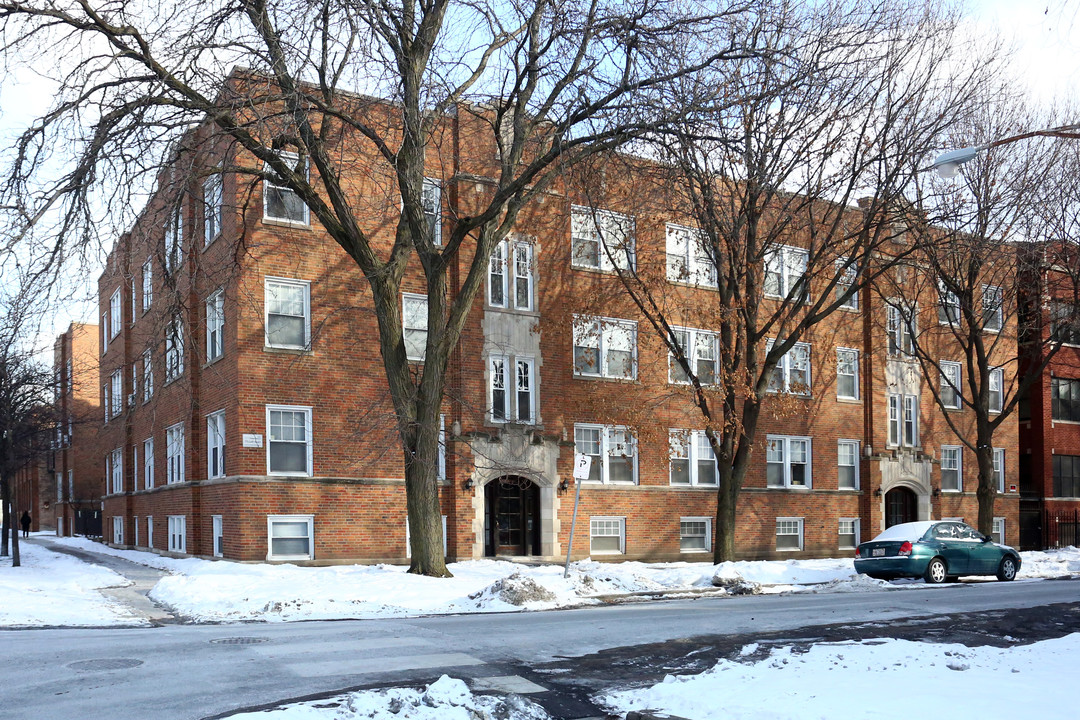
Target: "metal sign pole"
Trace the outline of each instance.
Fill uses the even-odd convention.
[[[587,455],[579,454],[575,454],[575,466],[573,474],[575,481],[575,501],[572,516],[572,521],[564,570],[564,578],[568,578],[569,566],[572,552],[573,542],[576,526],[580,497],[581,482],[589,477],[591,466],[592,457]]]

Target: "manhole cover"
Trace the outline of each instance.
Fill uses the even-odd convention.
[[[210,643],[215,644],[240,645],[257,644],[267,642],[269,638],[257,637],[231,637],[227,638],[219,638],[210,640]]]
[[[74,662],[67,665],[68,668],[81,672],[89,671],[112,670],[126,669],[136,667],[143,664],[142,660],[127,658],[107,658],[105,659],[97,659]]]

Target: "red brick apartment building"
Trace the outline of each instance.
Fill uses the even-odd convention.
[[[14,510],[13,523],[21,529],[19,522],[24,510],[31,514],[31,531],[50,530],[54,528],[54,510],[52,506],[53,480],[43,459],[25,465],[16,471],[13,486],[14,490],[12,506]]]
[[[1072,323],[1064,322],[1077,307],[1077,280],[1080,263],[1075,247],[1066,245],[1043,247],[1032,245],[1026,251],[1041,254],[1040,262],[1027,265],[1042,268],[1036,277],[1033,272],[1021,286],[1031,292],[1021,307],[1026,309],[1034,337],[1026,339],[1034,352],[1024,370],[1043,364],[1052,338],[1062,343],[1031,388],[1020,409],[1020,544],[1024,547],[1057,547],[1080,544],[1080,333]]]
[[[178,183],[165,172],[156,194],[133,229],[118,240],[99,282],[101,318],[99,466],[105,474],[104,537],[115,545],[243,561],[346,562],[404,561],[408,552],[403,471],[379,352],[372,303],[360,272],[288,190],[227,172]],[[715,461],[677,392],[652,413],[660,432],[640,432],[639,394],[678,388],[665,351],[625,303],[614,301],[602,314],[588,304],[618,282],[593,230],[595,218],[632,238],[635,257],[673,262],[671,281],[707,303],[710,290],[682,282],[676,264],[696,262],[679,213],[636,207],[632,193],[610,193],[596,214],[569,184],[554,186],[518,218],[517,230],[492,256],[486,285],[451,365],[440,470],[447,556],[454,560],[493,556],[563,557],[569,541],[574,451],[593,456],[592,477],[583,483],[574,557],[705,560],[715,538]],[[737,550],[745,558],[849,556],[857,542],[898,521],[947,517],[976,521],[976,463],[948,429],[884,301],[867,290],[792,351],[776,377],[789,411],[762,426],[757,459],[740,499]],[[428,163],[430,221],[443,228],[485,193],[485,149],[447,144]],[[999,535],[1013,541],[1018,514],[1016,434],[1000,432]],[[399,202],[375,176],[358,171],[354,180],[391,237]],[[404,293],[402,321],[411,358],[421,360],[427,301],[422,294]],[[707,327],[683,329],[700,363],[715,362],[719,339]],[[207,142],[184,162],[199,167],[219,166],[222,150]],[[801,248],[785,247],[780,284],[794,282]],[[919,326],[938,323],[935,298],[918,305]]]

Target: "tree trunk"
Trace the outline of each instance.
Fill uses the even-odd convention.
[[[978,485],[977,489],[978,509],[978,531],[988,536],[992,534],[995,502],[997,491],[993,469],[993,449],[989,440],[985,442],[980,441],[977,445],[976,457],[978,465]]]
[[[442,541],[443,537],[438,482],[438,436],[436,431],[433,453],[426,442],[418,442],[416,451],[412,458],[406,458],[405,475],[411,556],[410,573],[439,577],[452,577],[446,567]],[[427,433],[419,430],[414,437]]]
[[[8,556],[8,545],[9,529],[11,526],[11,519],[8,482],[6,478],[0,478],[0,507],[2,507],[2,531],[0,531],[0,557]]]
[[[730,465],[726,464],[718,468],[719,486],[717,493],[717,506],[715,522],[716,530],[716,539],[714,549],[714,564],[730,561],[735,559],[735,535],[736,511],[738,492],[734,484],[734,470]]]

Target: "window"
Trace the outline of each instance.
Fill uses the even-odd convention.
[[[943,281],[939,280],[938,285],[939,304],[938,305],[938,315],[939,323],[944,324],[954,325],[958,323],[960,318],[960,304],[959,299],[955,292],[949,289]]]
[[[205,304],[206,310],[206,360],[211,361],[221,357],[223,353],[224,307],[224,297],[222,289],[209,296]]]
[[[209,478],[216,478],[225,476],[225,414],[223,410],[207,415],[207,473]]]
[[[264,165],[264,171],[268,177],[264,178],[263,191],[264,219],[302,225],[309,225],[309,209],[295,192],[287,187],[285,182],[268,165]],[[301,172],[306,180],[308,174],[308,164],[306,158],[303,168],[299,168],[299,155],[288,152],[279,152],[280,159],[291,167],[293,173]]]
[[[441,245],[441,187],[437,181],[425,178],[423,182],[421,200],[429,237],[433,245]]]
[[[223,557],[223,517],[220,515],[212,515],[212,522],[213,557]]]
[[[313,515],[288,515],[274,516],[267,516],[268,530],[268,549],[267,560],[308,560],[313,559]]]
[[[897,394],[890,394],[887,398],[887,407],[888,411],[887,424],[887,444],[891,446],[896,446],[900,445],[901,430],[900,411],[902,400],[902,396]]]
[[[1058,342],[1073,345],[1080,345],[1080,319],[1079,315],[1080,307],[1072,303],[1064,301],[1056,301],[1051,303],[1050,309],[1051,337]]]
[[[140,466],[138,456],[138,445],[132,447],[132,457],[133,491],[139,491],[139,478]],[[137,524],[136,526],[136,534],[137,532]]]
[[[116,337],[120,332],[122,323],[121,310],[121,292],[118,287],[112,295],[110,299],[109,314],[109,331],[108,336],[110,340]]]
[[[407,558],[411,558],[411,536],[408,519],[406,517],[405,524],[405,555]],[[441,515],[442,527],[443,549],[444,556],[447,555],[447,515]]]
[[[941,446],[941,488],[943,492],[953,491],[958,492],[962,490],[962,449],[957,446]]]
[[[939,394],[942,405],[946,408],[953,409],[961,409],[962,405],[961,392],[961,366],[959,362],[945,361],[939,361],[939,368],[940,373],[939,378],[940,387]]]
[[[575,375],[628,379],[636,378],[636,343],[637,323],[631,321],[575,315],[573,331],[574,339],[574,371]]]
[[[142,267],[142,312],[145,313],[150,309],[153,298],[153,290],[152,267],[151,260],[148,259]]]
[[[912,356],[914,352],[914,337],[916,326],[917,309],[913,307],[903,308],[899,305],[890,303],[887,307],[888,354],[895,355]]]
[[[147,534],[147,547],[152,549],[154,548],[153,531],[153,516],[147,516],[146,520]]]
[[[215,240],[222,230],[223,210],[223,188],[222,177],[219,173],[209,177],[203,184],[204,236],[204,246],[208,246]]]
[[[1003,293],[1001,287],[989,285],[982,285],[983,330],[997,332],[1001,330],[1003,325]]]
[[[776,551],[798,551],[802,550],[803,544],[803,518],[776,518]]]
[[[74,493],[74,479],[73,470],[69,469],[67,474],[68,488],[68,500],[75,500]]]
[[[123,448],[116,448],[110,452],[107,459],[108,463],[109,477],[109,493],[121,493],[124,491],[123,484]]]
[[[903,399],[903,433],[904,445],[911,447],[919,447],[919,398],[914,395],[905,395]]]
[[[531,359],[517,358],[516,363],[516,380],[515,384],[516,396],[516,421],[520,423],[534,423],[536,406],[534,392],[535,388],[534,363]]]
[[[670,484],[675,485],[692,486],[701,485],[716,486],[718,476],[715,455],[704,431],[670,430],[669,435],[669,452]]]
[[[183,423],[179,423],[166,429],[167,453],[167,471],[166,480],[167,484],[182,483],[185,479],[184,455],[185,445],[184,428]]]
[[[839,549],[853,549],[857,547],[860,541],[860,520],[857,518],[840,518],[838,523]]]
[[[165,260],[164,265],[167,275],[173,272],[183,263],[183,220],[182,203],[178,200],[178,205],[173,212],[165,227]]]
[[[676,327],[672,329],[674,341],[683,352],[687,361],[701,385],[715,384],[718,374],[718,354],[719,339],[717,334],[708,331]],[[668,359],[669,369],[669,382],[682,384],[689,383],[689,378],[673,354],[669,349]]]
[[[859,353],[858,349],[842,348],[837,348],[837,397],[844,399],[859,399]]]
[[[1080,456],[1059,455],[1055,454],[1053,458],[1053,485],[1054,497],[1080,498]]]
[[[994,484],[998,493],[1005,493],[1005,450],[1002,448],[993,448],[992,456]]]
[[[689,517],[680,519],[680,552],[707,552],[711,550],[711,519],[706,517]]]
[[[134,407],[138,391],[138,383],[139,361],[137,360],[131,365],[131,384],[130,391],[127,397],[127,403],[130,409]]]
[[[176,379],[184,372],[184,332],[182,316],[175,315],[169,324],[166,337],[165,376],[166,383]]]
[[[798,302],[806,301],[808,288],[805,276],[809,255],[807,250],[789,246],[782,246],[766,253],[765,262],[764,295],[783,298],[791,297]]]
[[[113,539],[112,537],[113,544],[120,545],[124,544],[124,518],[120,516],[115,516],[112,518],[113,534]]]
[[[264,284],[266,316],[265,320],[266,332],[265,342],[267,347],[297,349],[307,349],[310,344],[310,284],[305,281],[276,278],[265,278]]]
[[[994,543],[1003,544],[1007,544],[1006,531],[1006,519],[1003,517],[994,517],[993,520],[991,539]]]
[[[100,326],[101,338],[101,354],[103,355],[107,354],[109,337],[108,333],[109,323],[109,315],[107,311],[102,313],[102,321]]]
[[[496,245],[489,262],[488,287],[488,304],[495,307],[511,307],[518,310],[531,310],[533,306],[532,271],[532,244],[525,242],[510,242],[505,240]]]
[[[608,483],[635,483],[637,479],[637,453],[636,440],[627,428],[618,426],[586,425],[576,424],[575,429],[575,440],[576,452],[592,456],[592,460],[589,481]]]
[[[805,343],[796,343],[789,351],[782,356],[774,369],[768,385],[768,392],[781,392],[802,395],[811,395],[811,385],[810,346]],[[770,340],[767,347],[771,350],[773,344]]]
[[[489,362],[489,369],[491,420],[495,422],[504,422],[508,420],[519,423],[535,423],[536,404],[535,395],[536,382],[534,361],[529,358],[517,358],[512,364],[509,358],[502,356],[492,356]],[[513,370],[514,392],[510,394],[508,384],[510,380],[509,374],[511,366]]]
[[[168,550],[172,552],[186,553],[186,516],[180,515],[175,516],[168,516]]]
[[[110,417],[116,417],[121,413],[123,405],[122,382],[122,373],[119,369],[110,374],[110,400],[109,404],[110,410]]]
[[[838,440],[838,488],[858,490],[860,486],[859,463],[859,442],[855,440]]]
[[[716,268],[709,249],[709,241],[707,235],[702,231],[680,225],[666,223],[666,260],[667,280],[674,282],[681,282],[701,286],[716,287]]]
[[[134,547],[140,547],[139,526],[139,517],[134,515],[133,520]]]
[[[1000,413],[1002,409],[1003,393],[1003,368],[991,368],[989,374],[989,395],[988,410],[992,413]]]
[[[598,555],[605,554],[625,554],[625,517],[591,517],[590,522],[590,553]]]
[[[133,276],[130,282],[131,304],[130,302],[131,312],[131,323],[134,324],[137,319],[137,305],[136,301],[137,287],[137,281]],[[137,533],[137,522],[135,526]]]
[[[1080,380],[1054,377],[1051,381],[1052,419],[1075,422],[1080,422]]]
[[[402,295],[403,331],[403,337],[407,358],[411,360],[423,361],[425,356],[428,324],[428,301],[426,296],[407,293]]]
[[[267,417],[267,474],[312,476],[312,416],[310,407],[268,405],[266,409]]]
[[[146,350],[142,355],[143,389],[143,403],[147,402],[152,398],[154,391],[154,383],[151,356],[151,350]]]
[[[589,268],[612,272],[616,269],[632,269],[635,265],[635,221],[633,217],[608,211],[575,206],[571,209],[572,265],[579,268]]]
[[[840,301],[857,281],[857,269],[854,263],[848,258],[838,258],[836,262],[837,279],[836,288],[836,299]],[[847,298],[841,301],[840,307],[855,310],[859,308],[859,295],[857,290]]]
[[[145,489],[151,489],[155,487],[154,466],[154,442],[153,438],[149,438],[143,441],[143,477]]]
[[[766,472],[767,486],[773,488],[812,488],[811,473],[811,439],[807,437],[799,437],[768,435],[766,456],[767,464]]]
[[[506,376],[507,357],[491,357],[490,362],[490,384],[491,406],[491,420],[497,422],[502,422],[506,420],[508,415],[508,402]]]

